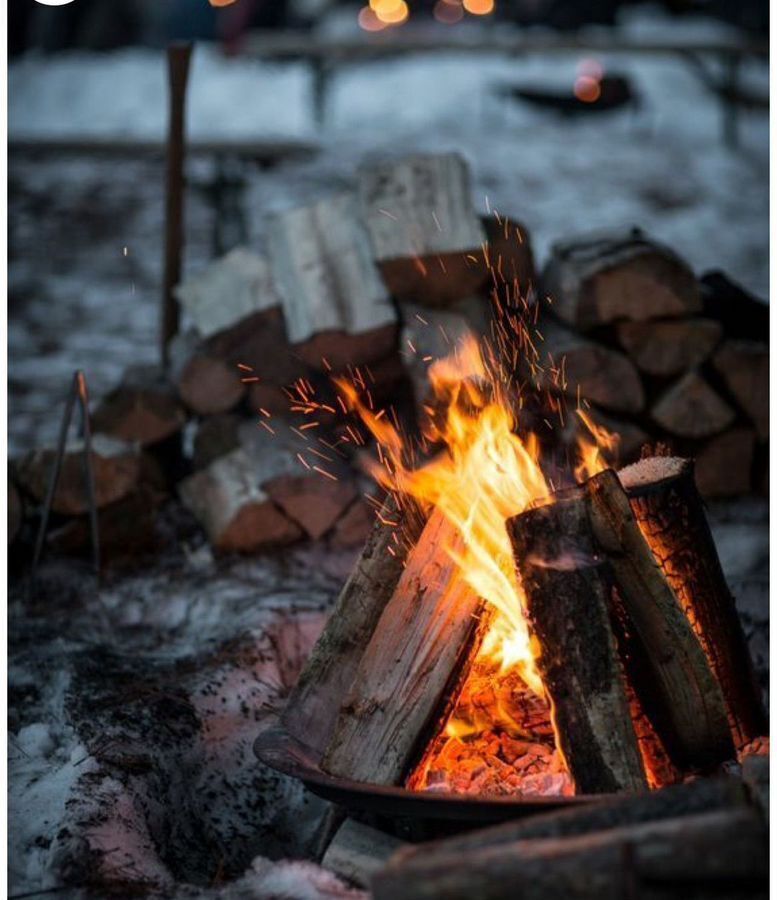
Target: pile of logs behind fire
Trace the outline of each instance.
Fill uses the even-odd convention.
[[[107,553],[146,546],[152,538],[155,510],[171,491],[177,492],[202,525],[216,550],[246,552],[307,538],[345,546],[363,541],[373,515],[352,465],[366,449],[340,413],[330,379],[339,376],[360,384],[376,408],[391,407],[397,420],[412,432],[426,399],[429,363],[449,353],[463,332],[489,333],[497,305],[520,295],[540,304],[538,351],[551,392],[586,398],[597,421],[622,435],[620,463],[636,459],[643,444],[662,443],[697,460],[697,480],[706,497],[766,491],[767,391],[766,307],[717,274],[697,280],[676,255],[637,232],[572,241],[554,248],[541,278],[536,277],[528,229],[497,214],[481,220],[474,209],[466,163],[453,154],[364,165],[354,190],[327,196],[306,207],[276,214],[268,220],[265,257],[240,247],[177,288],[187,327],[171,343],[169,370],[134,369],[100,402],[92,424],[97,436],[93,451],[101,532]],[[53,509],[61,527],[53,540],[63,551],[82,548],[89,531],[79,443],[69,448]],[[12,467],[9,537],[43,499],[53,451],[41,448]],[[517,362],[525,382],[538,377],[530,355]]]

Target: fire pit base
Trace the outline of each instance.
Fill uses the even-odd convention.
[[[428,823],[431,828],[446,822],[446,831],[465,830],[472,827],[499,823],[570,806],[600,802],[614,796],[609,794],[562,797],[527,797],[523,796],[489,797],[418,791],[359,782],[332,776],[322,771],[305,747],[293,738],[281,726],[264,731],[254,743],[254,751],[259,760],[277,771],[301,780],[307,789],[318,796],[344,807],[349,813],[364,814]]]

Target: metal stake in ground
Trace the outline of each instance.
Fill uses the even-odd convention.
[[[36,540],[32,565],[32,574],[34,578],[41,557],[56,489],[58,484],[66,448],[68,432],[71,424],[74,406],[78,399],[81,411],[81,424],[84,442],[83,456],[84,480],[88,501],[93,565],[95,573],[99,576],[100,566],[99,533],[93,467],[91,455],[91,427],[88,404],[88,391],[85,376],[81,370],[77,370],[74,375],[70,390],[67,398],[57,444],[56,455],[42,509],[41,520]]]
[[[166,218],[163,300],[161,331],[161,351],[162,365],[166,366],[168,359],[168,342],[178,332],[179,312],[173,290],[180,280],[183,237],[185,134],[185,103],[190,61],[193,47],[191,43],[178,43],[168,46],[169,116],[169,127],[167,153]]]

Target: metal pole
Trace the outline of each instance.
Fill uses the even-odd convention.
[[[169,91],[169,127],[167,153],[166,214],[163,302],[161,334],[161,356],[163,368],[168,364],[168,342],[178,332],[179,310],[173,291],[180,280],[183,239],[185,132],[185,104],[190,62],[193,47],[192,43],[177,43],[169,46],[167,51]]]

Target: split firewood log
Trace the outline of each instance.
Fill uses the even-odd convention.
[[[133,443],[145,448],[165,440],[180,432],[186,420],[186,415],[177,398],[175,388],[157,367],[133,367],[125,371],[120,385],[103,398],[92,417],[93,429],[122,441]]]
[[[375,512],[363,498],[357,498],[348,508],[336,522],[330,540],[330,545],[336,548],[363,545],[370,533],[375,519]]]
[[[487,237],[472,204],[469,168],[458,154],[412,155],[399,160],[363,165],[359,172],[359,197],[374,256],[386,285],[394,297],[431,306],[442,306],[473,293],[486,281],[487,271],[478,258]]]
[[[178,388],[181,399],[190,410],[199,415],[208,416],[226,413],[235,408],[245,395],[246,389],[241,379],[240,372],[235,366],[221,359],[200,352],[189,358],[178,376]]]
[[[585,486],[592,530],[599,549],[605,554],[613,570],[618,596],[625,610],[629,630],[635,632],[632,644],[638,641],[642,652],[638,669],[626,658],[625,666],[632,686],[671,759],[680,771],[710,771],[733,757],[734,751],[723,696],[700,643],[687,619],[677,595],[656,560],[634,516],[627,496],[614,470],[605,470],[589,479]]]
[[[211,463],[235,449],[240,445],[240,429],[245,426],[246,419],[234,413],[228,413],[206,417],[198,423],[193,442],[192,466],[195,471],[207,468]]]
[[[345,477],[335,480],[302,470],[302,474],[282,474],[271,479],[265,483],[264,489],[270,498],[286,515],[290,520],[298,524],[311,539],[318,540],[330,531],[356,497],[357,493],[354,481],[350,478]]]
[[[393,785],[400,784],[431,736],[430,732],[463,670],[477,650],[483,602],[465,582],[446,548],[460,553],[464,543],[452,525],[436,509],[408,556],[405,568],[372,633],[342,703],[334,730],[321,765],[327,773],[374,784]]]
[[[583,337],[547,318],[540,325],[541,340],[536,342],[544,372],[538,374],[539,381],[544,386],[558,391],[576,400],[582,397],[607,410],[618,413],[638,413],[644,408],[645,397],[641,380],[635,366],[624,354]]]
[[[308,207],[291,210],[270,216],[267,236],[271,269],[281,298],[289,339],[299,357],[308,365],[326,371],[340,371],[348,365],[361,365],[387,356],[397,342],[397,318],[388,293],[373,262],[368,236],[360,220],[357,199],[349,193],[338,193]]]
[[[737,496],[750,493],[753,487],[752,473],[755,447],[755,435],[752,429],[736,427],[709,440],[696,454],[695,465],[696,482],[701,495],[706,498],[715,498]]]
[[[142,475],[141,456],[135,447],[122,441],[97,433],[92,436],[91,462],[94,476],[95,500],[98,509],[125,498],[138,484]],[[88,512],[89,506],[84,468],[83,439],[71,439],[67,444],[59,479],[52,503],[52,511],[66,515],[78,515]],[[38,502],[42,502],[45,498],[56,455],[56,449],[48,448],[30,452],[20,460],[15,470],[15,476],[20,486]]]
[[[622,347],[641,371],[653,376],[673,376],[696,367],[706,360],[718,344],[723,333],[721,325],[716,320],[700,318],[683,319],[642,322],[622,322],[617,325],[617,338]]]
[[[400,510],[393,497],[389,497],[374,521],[371,533],[360,557],[341,592],[325,628],[289,698],[282,716],[282,722],[291,735],[310,749],[316,760],[320,759],[328,746],[346,692],[353,682],[358,666],[379,620],[396,589],[403,573],[408,547],[414,546],[423,527],[425,515],[411,503],[405,503]]]
[[[614,580],[609,564],[600,557],[591,529],[585,498],[578,490],[568,496],[555,495],[553,502],[526,511],[507,521],[517,566],[526,595],[528,621],[539,650],[535,660],[552,703],[559,746],[579,793],[602,793],[645,789],[647,782],[629,710],[622,670],[610,621],[610,601]]]
[[[680,437],[700,439],[710,437],[721,432],[734,423],[736,412],[726,403],[701,374],[695,371],[690,371],[669,387],[658,399],[652,408],[651,415],[654,422],[671,435]]]
[[[244,247],[238,247],[176,287],[175,294],[202,339],[208,339],[225,331],[257,313],[282,304],[275,288],[267,259]]]
[[[225,455],[217,458],[206,468],[191,475],[179,484],[179,492],[183,501],[203,526],[213,546],[221,551],[252,552],[267,546],[294,542],[304,535],[304,529],[285,514],[268,492],[268,485],[277,479],[307,471],[311,478],[325,478],[321,473],[303,469],[297,455],[297,446],[291,434],[285,430],[271,434],[254,423],[246,422],[239,429],[239,446]]]
[[[701,643],[722,690],[735,745],[739,748],[754,738],[766,732],[766,717],[746,640],[733,598],[727,586],[701,499],[695,483],[693,461],[670,457],[650,457],[618,472],[640,527],[683,608]]]
[[[704,315],[714,319],[721,323],[726,336],[731,339],[761,341],[765,340],[769,333],[769,305],[730,279],[721,271],[711,271],[702,275],[699,282],[704,312]]]
[[[762,441],[769,438],[769,349],[766,343],[739,341],[726,341],[713,357],[713,365],[722,378],[731,395],[755,426],[758,436]]]
[[[551,249],[551,257],[542,275],[543,289],[552,297],[554,313],[567,324],[585,331],[617,320],[642,321],[666,317],[679,317],[697,313],[701,308],[700,294],[694,275],[685,263],[670,249],[653,241],[637,228],[622,233],[602,234],[558,243]]]
[[[373,875],[378,872],[404,843],[399,839],[348,817],[338,830],[328,847],[321,862],[322,867],[337,874],[362,887],[367,888]]]
[[[372,896],[377,900],[431,900],[442,896],[449,900],[498,900],[513,896],[528,900],[546,900],[550,897],[573,897],[582,900],[621,900],[625,897],[664,898],[707,898],[712,884],[716,895],[731,900],[742,897],[767,897],[769,864],[767,828],[760,814],[754,809],[741,807],[637,824],[566,838],[540,838],[483,848],[469,853],[439,852],[415,859],[411,865],[392,862],[372,878]]]

